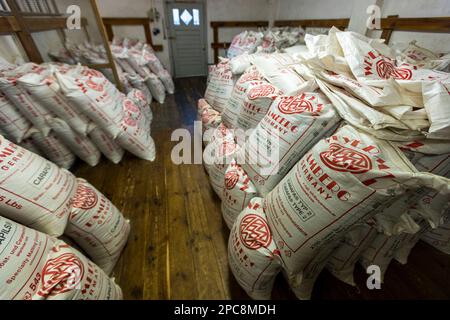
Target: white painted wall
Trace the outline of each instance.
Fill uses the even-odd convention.
[[[350,17],[354,3],[360,0],[279,0],[280,2],[278,20],[314,19],[337,18],[346,18]]]

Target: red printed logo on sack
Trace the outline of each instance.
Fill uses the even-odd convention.
[[[376,72],[380,78],[385,79],[393,78],[400,80],[407,80],[411,79],[412,75],[411,69],[406,68],[402,68],[395,66],[394,61],[380,54],[377,55],[374,51],[369,51],[364,60],[365,68],[365,76],[373,74],[372,70],[375,63],[375,68]],[[378,59],[378,61],[374,61]]]
[[[336,143],[331,143],[328,150],[320,153],[320,158],[324,164],[333,170],[341,172],[349,172],[355,174],[360,174],[368,172],[372,169],[372,164],[370,158],[366,155],[360,152],[350,148],[342,146]]]
[[[93,81],[90,79],[89,78],[86,82],[86,85],[90,88],[96,91],[98,91],[100,92],[104,90],[104,88],[102,84],[98,84]]]
[[[227,190],[230,190],[234,188],[239,180],[239,175],[237,170],[230,170],[232,171],[228,171],[225,175],[225,186]]]
[[[92,208],[96,205],[98,201],[98,197],[96,192],[91,188],[85,185],[81,184],[79,184],[77,188],[76,194],[73,200],[73,204],[72,205],[73,207],[82,209],[87,210]]]
[[[266,97],[274,93],[275,92],[275,88],[272,85],[268,84],[264,84],[266,85],[262,85],[252,88],[248,93],[248,98],[251,100],[253,100],[260,97]]]
[[[259,216],[253,214],[249,214],[242,219],[240,225],[240,238],[243,244],[249,249],[256,250],[262,247],[268,247],[272,240],[272,236],[269,228],[265,220]]]
[[[236,143],[233,141],[229,141],[225,140],[219,145],[218,150],[218,154],[217,154],[219,157],[228,155],[233,153],[236,149]]]
[[[304,99],[304,95],[300,96],[297,96],[281,97],[281,101],[278,104],[278,108],[282,113],[287,114],[297,114],[305,112],[313,112],[313,106],[311,102]]]
[[[83,264],[77,256],[72,253],[65,253],[57,257],[48,260],[43,268],[41,282],[42,286],[37,295],[44,296],[53,296],[67,292],[77,288],[83,278],[84,272]]]
[[[136,98],[142,101],[146,102],[146,98],[142,91],[138,90],[135,90],[134,95]]]
[[[137,113],[139,112],[139,108],[129,99],[124,99],[123,104],[123,108],[124,106],[125,110],[135,113]]]

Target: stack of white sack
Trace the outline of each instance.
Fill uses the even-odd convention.
[[[0,136],[0,152],[3,157],[3,169],[0,173],[1,183],[1,193],[0,216],[6,217],[31,228],[49,235],[58,237],[64,234],[70,237],[85,251],[87,255],[107,273],[111,272],[119,257],[122,250],[126,244],[130,228],[129,222],[115,206],[102,194],[84,180],[77,180],[75,176],[65,169],[60,168],[48,160],[9,141]]]
[[[138,89],[144,92],[149,102],[151,102],[153,98],[160,103],[164,103],[166,93],[173,94],[175,89],[173,80],[170,74],[160,61],[151,46],[140,41],[125,38],[119,39],[115,38],[111,44],[111,49],[118,73],[126,94],[133,89]],[[107,57],[105,49],[102,45],[96,45],[88,42],[78,44],[67,44],[66,49],[50,54],[50,57],[56,61],[71,64],[82,63],[99,64],[107,62]],[[112,74],[110,69],[100,69],[110,81],[114,82]]]
[[[269,298],[275,276],[282,270],[298,299],[309,299],[318,274],[325,268],[347,283],[354,284],[353,275],[354,266],[358,261],[363,265],[380,264],[383,275],[392,259],[405,263],[408,255],[415,243],[432,229],[442,225],[449,202],[448,160],[450,153],[449,74],[442,72],[448,65],[447,56],[432,54],[412,43],[400,53],[378,41],[350,32],[343,32],[333,28],[328,33],[315,36],[305,35],[306,48],[297,48],[290,53],[244,54],[230,60],[224,59],[211,69],[204,99],[199,100],[198,113],[204,125],[205,154],[217,162],[205,163],[213,188],[222,200],[222,214],[227,225],[232,229],[229,245],[229,260],[232,271],[240,284],[253,298]],[[445,226],[436,233],[435,245],[445,247]],[[427,208],[422,204],[433,198],[435,209]],[[380,252],[378,260],[370,254],[376,251]],[[336,131],[343,118],[346,125]]]
[[[47,64],[38,65],[30,63],[19,66],[9,66],[0,70],[0,101],[2,108],[0,115],[0,128],[4,136],[16,143],[21,143],[25,139],[31,138],[26,144],[63,168],[69,168],[73,163],[76,156],[92,166],[97,165],[102,153],[114,163],[118,163],[122,158],[125,149],[144,159],[151,160],[155,158],[154,144],[150,134],[150,127],[152,116],[148,100],[143,93],[135,89],[130,92],[128,98],[117,90],[100,72],[79,65]]]

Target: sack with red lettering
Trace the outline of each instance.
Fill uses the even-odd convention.
[[[70,215],[67,227],[64,233],[76,242],[87,254],[94,262],[108,274],[110,274],[120,256],[123,249],[126,244],[130,230],[129,220],[125,219],[120,211],[101,193],[84,179],[77,179],[78,186],[73,201]]]
[[[147,98],[145,94],[141,91],[137,89],[133,89],[127,94],[127,98],[131,100],[134,104],[140,108],[140,109],[149,120],[150,121],[154,120],[153,119],[153,115],[152,110],[150,106],[151,102],[151,98],[149,101]]]
[[[123,297],[120,287],[110,278],[95,264],[78,251],[62,241],[58,240],[53,246],[43,266],[39,271],[41,278],[38,286],[31,299],[36,300],[121,300]]]
[[[450,63],[450,58],[448,55],[444,56],[441,56],[425,48],[421,47],[417,45],[416,41],[411,41],[407,47],[396,57],[397,63],[408,63],[417,67],[420,68],[432,69],[445,71],[448,67]]]
[[[426,113],[430,122],[430,126],[426,135],[430,139],[450,139],[450,83],[441,83],[437,81],[432,82],[424,82],[422,85],[422,91],[425,108]]]
[[[369,85],[380,86],[384,86],[387,82],[386,80],[392,78],[398,81],[399,85],[412,91],[421,92],[421,86],[422,82],[430,81],[430,79],[444,81],[450,81],[450,75],[447,73],[427,69],[422,69],[406,63],[399,64],[395,61],[395,57],[386,55],[386,53],[382,51],[386,45],[380,45],[376,46],[370,39],[357,34],[353,32],[339,32],[335,34],[344,53],[345,58],[354,76],[360,81]]]
[[[210,143],[205,147],[204,154],[205,168],[208,172],[211,185],[214,190],[221,200],[223,198],[225,185],[225,172],[232,161],[236,153],[239,149],[239,147],[232,137],[227,136],[224,138],[216,139]]]
[[[227,51],[227,57],[230,59],[243,54],[247,53],[247,54],[255,52],[257,48],[262,42],[263,35],[261,32],[247,31],[243,31],[234,37]]]
[[[97,125],[107,132],[112,138],[116,138],[121,131],[120,124],[122,120],[122,103],[124,96],[117,88],[98,71],[85,68],[79,67],[66,73],[55,72],[55,76],[58,80],[61,90],[68,101],[85,114],[91,120]]]
[[[64,121],[58,118],[53,118],[48,121],[51,127],[61,141],[77,156],[85,162],[91,166],[95,166],[100,162],[101,153],[88,137],[78,134]]]
[[[207,103],[205,99],[201,98],[203,99],[199,99],[197,103],[197,120],[200,120],[201,122],[203,112],[211,108],[209,104]]]
[[[1,73],[0,78],[0,89],[6,96],[17,108],[22,114],[26,118],[45,136],[50,132],[50,128],[47,123],[47,119],[51,116],[50,112],[40,103],[34,99],[26,89],[20,86],[17,80],[21,77],[29,73],[35,73],[39,74],[45,71],[45,68],[33,63],[28,63],[11,70],[9,70]]]
[[[409,141],[424,138],[424,134],[417,130],[413,130],[405,123],[388,114],[371,107],[362,101],[354,97],[344,90],[316,78],[316,81],[322,91],[333,104],[337,112],[346,122],[359,129],[369,133],[377,138],[395,141]]]
[[[234,78],[229,65],[229,60],[223,59],[216,67],[211,74],[209,82],[204,95],[205,100],[212,106],[212,108],[221,113],[225,108],[228,101],[230,97],[235,83]]]
[[[256,127],[266,114],[274,100],[278,97],[282,95],[282,92],[273,85],[265,81],[257,81],[249,83],[242,106],[239,110],[239,113],[237,119],[236,127],[245,131]]]
[[[274,100],[266,114],[249,137],[244,147],[239,152],[240,159],[245,159],[241,166],[250,177],[261,195],[265,195],[272,190],[302,156],[320,139],[334,131],[340,120],[331,103],[321,92],[306,92],[295,96],[280,96]]]
[[[229,228],[231,229],[237,217],[247,206],[251,199],[257,196],[257,191],[254,185],[248,176],[239,164],[234,160],[232,160],[225,173],[225,184],[221,207],[224,220]]]
[[[81,135],[86,135],[87,131],[88,131],[89,119],[70,103],[62,93],[57,80],[53,74],[56,70],[56,66],[50,66],[47,70],[39,74],[35,73],[30,73],[18,79],[19,86],[23,88],[37,101],[48,110],[66,122],[76,132]]]
[[[215,110],[211,107],[210,106],[204,108],[201,114],[202,127],[202,131],[205,132],[205,131],[210,129],[217,128],[222,122],[222,118],[219,112]]]
[[[362,224],[357,224],[350,229],[339,246],[335,249],[326,265],[326,269],[334,276],[338,279],[352,286],[356,286],[354,279],[354,268],[364,250],[371,244],[378,233],[375,228],[366,223],[360,223]]]
[[[141,76],[136,74],[134,75],[126,74],[126,76],[125,76],[133,88],[142,92],[145,96],[147,101],[152,101],[153,98],[152,93],[149,88],[146,81],[147,77],[145,78],[141,77]]]
[[[286,176],[264,199],[264,209],[276,243],[281,252],[281,259],[288,274],[299,274],[323,246],[342,238],[351,226],[363,219],[368,219],[380,205],[384,205],[395,200],[407,190],[425,186],[447,195],[450,190],[450,184],[448,179],[428,173],[418,172],[400,150],[389,143],[358,131],[347,124],[330,137],[320,141],[310,150],[303,157]]]
[[[222,113],[222,118],[225,125],[229,128],[236,128],[237,122],[240,112],[243,107],[248,87],[250,84],[256,81],[262,81],[263,77],[256,67],[250,67],[243,73],[237,81],[233,88],[229,98]]]
[[[153,138],[151,136],[151,120],[148,115],[149,115],[148,111],[144,111],[137,105],[132,102],[132,100],[126,98],[122,100],[122,113],[123,115],[121,125],[122,130],[115,141],[124,149],[142,159],[154,161],[156,154],[155,146]]]
[[[54,133],[50,133],[46,138],[39,132],[35,132],[31,134],[31,139],[42,152],[45,158],[46,158],[53,162],[61,168],[68,169],[72,166],[76,159],[75,155],[56,137]]]
[[[166,96],[165,92],[165,88],[163,84],[159,78],[154,74],[150,74],[145,80],[146,83],[153,97],[158,102],[162,104],[164,101]]]
[[[239,285],[244,289],[251,298],[256,299],[270,299],[272,289],[276,276],[281,270],[281,264],[279,256],[279,251],[274,240],[263,209],[261,198],[253,198],[248,205],[237,218],[231,230],[228,245],[228,259],[230,268]]]
[[[11,140],[16,143],[20,143],[25,137],[27,133],[31,126],[31,124],[16,108],[2,92],[0,92],[0,129],[6,133]]]
[[[1,156],[0,171],[0,195],[3,200],[0,204],[0,214],[25,225],[48,234],[58,236],[62,234],[66,226],[70,210],[71,201],[76,189],[76,179],[68,170],[61,169],[51,162],[5,139],[0,136],[0,152]]]
[[[105,131],[98,127],[96,127],[90,132],[88,136],[95,145],[101,152],[102,154],[112,162],[116,164],[120,162],[124,154],[124,150],[118,145],[116,141],[109,136]]]

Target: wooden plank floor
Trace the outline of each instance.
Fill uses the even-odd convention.
[[[148,162],[127,154],[120,164],[115,165],[103,159],[99,165],[93,168],[79,162],[74,169],[75,174],[86,179],[107,196],[131,221],[132,228],[128,244],[114,271],[114,275],[122,288],[126,299],[249,299],[240,288],[229,271],[227,263],[227,242],[229,232],[221,218],[220,201],[209,186],[208,178],[201,165],[173,165],[170,156],[172,148],[176,143],[170,141],[171,131],[180,127],[191,129],[196,116],[196,101],[204,94],[205,78],[188,78],[176,81],[177,94],[168,96],[164,105],[153,103],[154,119],[152,125],[152,135],[158,148],[155,162]],[[421,243],[412,251],[409,265],[402,266],[394,261],[388,270],[381,290],[371,291],[365,288],[366,276],[361,268],[356,269],[357,289],[342,283],[324,271],[317,281],[312,299],[450,299],[450,257],[439,252],[426,244]],[[273,299],[295,299],[284,280],[280,276],[276,283],[273,294]]]

